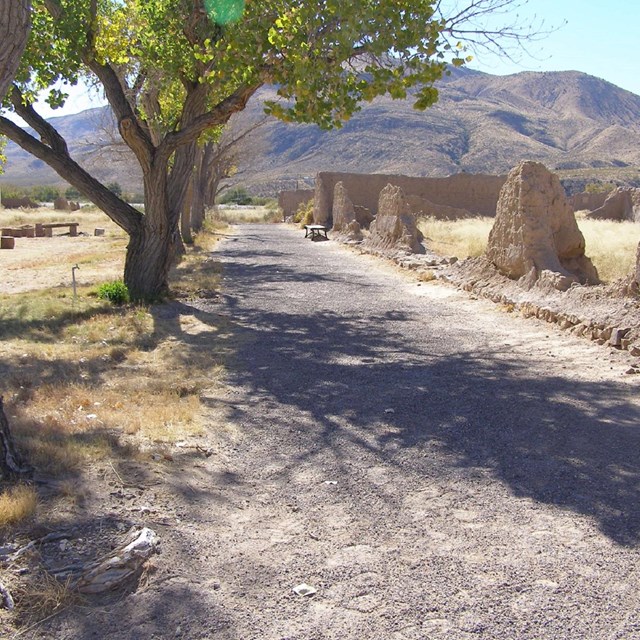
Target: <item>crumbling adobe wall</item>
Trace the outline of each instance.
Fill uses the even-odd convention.
[[[512,169],[501,191],[494,225],[489,236],[486,256],[504,275],[520,281],[526,288],[537,284],[559,290],[566,290],[574,283],[595,284],[599,282],[596,269],[585,254],[585,240],[577,225],[573,211],[557,176],[540,163],[525,161]]]
[[[609,195],[608,192],[580,192],[570,197],[569,201],[574,211],[580,211],[587,210],[592,211],[601,207],[604,203]]]
[[[494,216],[500,190],[507,177],[464,173],[442,178],[415,177],[400,175],[340,173],[336,172],[319,172],[316,177],[314,204],[314,221],[319,224],[326,224],[330,219],[333,202],[333,192],[337,182],[342,182],[349,194],[354,206],[365,206],[374,216],[377,212],[379,194],[387,184],[400,187],[407,197],[416,196],[436,204],[469,211],[472,215]]]
[[[278,195],[278,207],[282,210],[284,218],[294,215],[297,211],[300,205],[313,199],[314,195],[314,190],[308,189],[300,189],[296,190],[289,190],[281,191]]]
[[[38,208],[39,204],[33,201],[29,198],[25,196],[21,198],[3,197],[1,201],[2,206],[8,209],[29,208]]]
[[[425,249],[421,243],[423,236],[417,227],[415,215],[411,212],[402,188],[389,183],[379,192],[378,213],[370,228],[370,233],[365,241],[365,246],[376,251],[408,253],[424,253]]]
[[[640,189],[620,187],[609,193],[603,205],[587,214],[587,217],[591,219],[602,219],[618,221],[629,221],[640,222]]]
[[[360,225],[357,220],[355,209],[345,188],[342,182],[338,182],[335,187],[334,192],[332,213],[333,225],[332,229],[334,238],[345,242],[360,242],[363,238]]]

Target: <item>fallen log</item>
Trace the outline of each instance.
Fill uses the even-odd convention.
[[[105,558],[84,568],[78,577],[69,576],[69,587],[82,593],[91,594],[102,593],[119,587],[142,572],[144,563],[157,551],[158,539],[154,531],[145,527],[138,534],[134,533],[134,539],[121,549],[114,552]]]

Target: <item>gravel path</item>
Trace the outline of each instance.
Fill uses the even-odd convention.
[[[217,453],[175,488],[181,499],[180,524],[164,532],[165,557],[178,564],[150,579],[150,587],[91,619],[97,636],[110,638],[323,639],[640,639],[639,555],[640,489],[638,376],[625,376],[629,355],[598,347],[532,320],[521,319],[441,284],[419,284],[381,261],[349,251],[333,242],[309,242],[300,231],[280,226],[245,226],[223,242],[217,254],[224,264],[223,303],[201,309],[201,320],[214,313],[229,318],[229,331],[208,343],[214,351],[231,342],[229,395],[209,401],[225,404],[234,428],[219,437]],[[318,590],[314,597],[296,595],[291,589],[304,582]],[[109,631],[115,611],[126,624]],[[90,637],[89,625],[78,631],[66,637]]]

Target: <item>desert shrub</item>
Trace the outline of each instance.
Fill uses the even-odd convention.
[[[608,193],[614,189],[615,185],[611,183],[592,182],[585,185],[584,191],[588,193]]]
[[[50,185],[40,185],[34,186],[31,190],[31,195],[36,201],[43,202],[51,202],[58,198],[60,194],[60,190],[58,187]]]
[[[128,288],[124,282],[120,281],[112,281],[114,282],[105,283],[99,286],[97,294],[100,299],[109,300],[112,304],[121,305],[127,303],[130,299]]]
[[[75,201],[79,200],[81,196],[80,192],[74,187],[70,187],[65,190],[65,197],[66,199]]]
[[[230,190],[219,199],[220,204],[226,204],[249,205],[253,203],[253,199],[244,188],[240,187]]]

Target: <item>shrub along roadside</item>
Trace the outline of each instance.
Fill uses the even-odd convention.
[[[128,289],[126,285],[122,280],[101,284],[98,288],[97,293],[98,298],[108,301],[115,305],[121,305],[130,302],[130,297]]]

